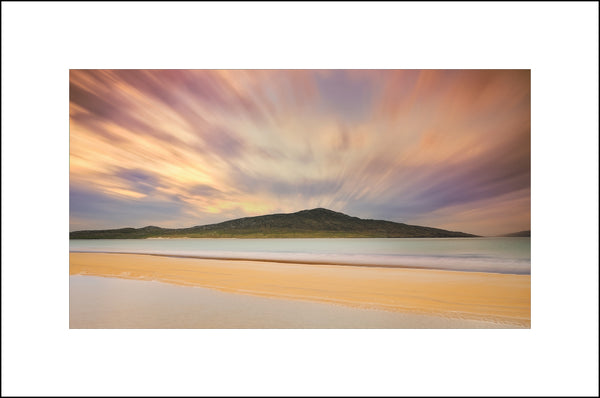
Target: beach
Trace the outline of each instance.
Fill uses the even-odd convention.
[[[252,299],[259,297],[279,301],[313,303],[402,316],[405,327],[487,327],[530,328],[530,275],[523,275],[384,267],[317,264],[287,263],[241,260],[203,259],[141,254],[89,253],[70,253],[70,272],[72,276],[78,275],[160,282],[181,287],[196,287]],[[424,320],[429,318],[446,320],[437,326],[425,326]],[[213,305],[218,312],[218,300],[213,300]]]

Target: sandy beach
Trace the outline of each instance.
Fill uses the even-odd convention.
[[[334,304],[364,309],[382,310],[392,312],[491,322],[518,328],[530,328],[530,275],[519,275],[397,268],[390,268],[312,264],[297,264],[254,261],[214,260],[147,255],[100,253],[70,253],[70,275],[87,275],[162,282],[183,286],[194,286],[232,293],[272,298]]]

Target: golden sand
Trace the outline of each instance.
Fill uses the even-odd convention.
[[[148,255],[96,253],[70,253],[70,275],[76,274],[159,281],[181,285],[206,287],[222,291],[271,297],[335,303],[357,307],[412,313],[438,315],[456,318],[485,320],[513,324],[520,327],[530,327],[530,275],[520,275],[416,269],[312,264],[296,264],[254,261],[214,260]]]

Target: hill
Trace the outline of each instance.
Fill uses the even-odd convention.
[[[526,231],[522,231],[506,234],[500,236],[504,237],[530,237],[531,235],[530,229]]]
[[[152,226],[140,228],[127,228],[104,230],[75,231],[70,233],[70,239],[134,239],[163,237],[218,238],[325,238],[334,237],[338,238],[351,237],[394,238],[425,237],[473,237],[477,235],[428,227],[418,226],[381,220],[362,219],[326,209],[318,208],[286,214],[275,214],[242,218],[214,224],[177,229],[169,229]]]

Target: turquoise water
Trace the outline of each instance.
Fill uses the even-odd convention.
[[[355,238],[353,239],[178,239],[102,240],[70,240],[70,252],[112,252],[157,254],[212,258],[228,258],[306,262],[319,262],[339,264],[398,266],[465,271],[522,274],[531,274],[530,238],[387,238],[381,239]]]

